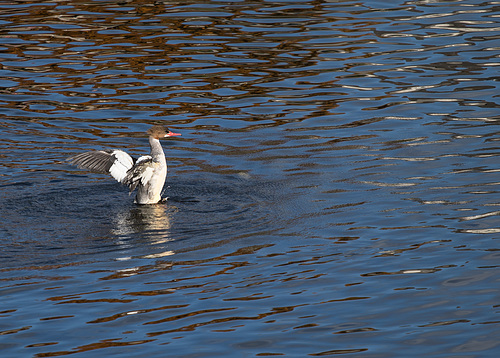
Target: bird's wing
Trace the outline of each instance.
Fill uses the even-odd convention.
[[[96,173],[109,174],[120,183],[123,183],[128,171],[133,167],[134,161],[132,157],[124,151],[118,150],[102,150],[98,151],[94,151],[82,153],[68,158],[69,162],[75,165],[79,168],[89,170]]]
[[[154,172],[154,167],[153,160],[151,156],[147,155],[148,156],[142,156],[138,159],[133,167],[129,169],[123,181],[123,183],[129,186],[131,193],[139,184],[146,185],[150,181]]]

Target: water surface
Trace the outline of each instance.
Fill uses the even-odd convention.
[[[4,357],[98,356],[255,357],[267,356],[434,357],[498,357],[500,332],[498,160],[499,144],[499,3],[491,1],[407,1],[403,2],[351,1],[194,1],[124,2],[98,1],[16,2],[0,3],[0,258],[0,349]],[[144,133],[152,124],[163,124],[183,135],[163,142],[170,169],[166,186],[167,205],[135,206],[126,189],[107,177],[78,170],[64,162],[69,155],[102,148],[121,148],[138,157],[149,150]]]

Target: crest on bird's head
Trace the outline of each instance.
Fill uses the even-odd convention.
[[[156,125],[148,129],[147,133],[151,136],[157,139],[163,138],[167,136],[170,131],[165,127],[161,125]]]

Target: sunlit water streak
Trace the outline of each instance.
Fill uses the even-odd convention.
[[[443,356],[492,357],[498,356],[498,232],[498,92],[498,3],[477,1],[337,2],[134,2],[13,2],[0,4],[0,223],[1,254],[0,348],[3,356],[138,356],[172,354],[182,357],[287,356],[293,357],[343,355],[359,357]],[[163,142],[169,163],[165,205],[140,207],[133,204],[133,196],[110,179],[74,169],[64,161],[69,155],[93,149],[122,148],[136,156],[147,152],[146,128],[159,122],[183,133],[183,137]]]

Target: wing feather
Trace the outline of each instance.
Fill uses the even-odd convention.
[[[109,174],[116,180],[122,183],[128,172],[134,165],[134,161],[132,157],[124,151],[118,150],[100,150],[98,151],[94,151],[78,154],[67,159],[71,163],[75,165],[79,168],[102,174]]]
[[[126,175],[123,180],[123,183],[129,187],[131,193],[139,184],[145,185],[151,178],[154,172],[152,156],[147,156],[143,156],[138,159],[134,166],[127,171]]]

